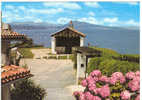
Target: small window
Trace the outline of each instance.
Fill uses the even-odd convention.
[[[84,64],[81,64],[81,67],[84,67]]]

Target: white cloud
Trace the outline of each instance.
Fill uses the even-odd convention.
[[[103,24],[100,20],[99,22],[95,17],[82,17],[84,18],[77,19],[77,21],[86,22],[92,24],[98,24],[102,25]]]
[[[32,13],[36,13],[47,14],[55,14],[65,11],[61,8],[56,8],[58,9],[53,8],[51,9],[32,9],[28,10]]]
[[[139,26],[140,24],[132,19],[130,20],[129,20],[123,23],[127,24],[125,25],[134,26]]]
[[[138,2],[128,2],[128,4],[133,5],[138,5]]]
[[[84,4],[87,6],[97,8],[101,7],[98,2],[85,2]]]
[[[81,6],[76,3],[70,2],[61,2],[63,3],[59,2],[47,2],[42,4],[47,7],[54,7],[52,8],[57,7],[70,9],[81,9]]]
[[[72,20],[70,18],[66,18],[60,17],[62,18],[57,19],[57,23],[61,24],[65,24],[69,22],[70,21]]]
[[[118,18],[116,17],[112,18],[104,18],[104,20],[103,21],[107,23],[114,23],[118,22]]]
[[[39,19],[34,20],[35,23],[40,23],[44,21],[40,19]]]
[[[90,16],[95,16],[95,13],[91,11],[87,14]]]

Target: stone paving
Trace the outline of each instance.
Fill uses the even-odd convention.
[[[24,62],[25,63],[29,66],[31,67],[31,73],[34,74],[34,77],[31,79],[34,80],[36,84],[40,84],[40,86],[46,89],[47,95],[44,100],[75,100],[75,99],[72,95],[72,91],[70,91],[70,88],[67,88],[73,85],[75,85],[75,74],[73,68],[73,64],[71,60],[61,60],[37,59],[25,59]]]

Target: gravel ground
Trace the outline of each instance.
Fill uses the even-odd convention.
[[[75,85],[75,76],[73,68],[73,64],[71,60],[58,60],[36,59],[25,59],[24,62],[25,63],[31,68],[31,73],[34,74],[34,77],[30,78],[35,81],[36,84],[40,84],[40,86],[46,89],[47,93],[47,95],[44,100],[74,100],[76,99],[72,96],[72,92],[69,87],[73,85]]]

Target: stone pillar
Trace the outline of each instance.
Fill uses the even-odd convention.
[[[2,45],[1,49],[2,48],[1,54],[2,52],[1,56],[2,54],[2,60],[1,64],[5,65],[9,65],[10,63],[10,57],[9,59],[10,55],[10,51],[8,50],[10,43],[10,41],[6,40],[2,40],[1,44],[2,42],[1,47]]]
[[[84,37],[80,37],[80,47],[83,47],[84,45]]]
[[[80,72],[80,68],[81,62],[80,63],[81,54],[79,53],[77,53],[77,68],[76,79],[76,83],[78,86],[79,76]]]
[[[6,85],[8,86],[3,86],[2,89],[2,100],[10,100],[10,85]]]
[[[77,53],[77,69],[76,82],[78,85],[79,78],[85,78],[86,70],[86,55],[80,54],[82,53]]]
[[[56,45],[56,38],[55,37],[51,37],[51,44],[52,54],[56,54],[56,49],[55,51]]]

